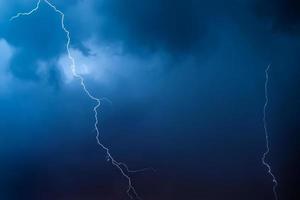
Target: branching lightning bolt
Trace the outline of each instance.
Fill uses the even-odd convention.
[[[96,132],[96,140],[98,145],[106,152],[107,160],[111,162],[112,165],[116,167],[127,180],[128,182],[128,187],[127,192],[128,196],[132,199],[136,199],[141,200],[141,198],[136,191],[132,183],[132,180],[129,173],[140,172],[148,170],[156,171],[152,168],[146,168],[138,170],[130,170],[126,164],[122,162],[118,162],[110,153],[110,149],[103,144],[100,140],[100,132],[98,128],[98,109],[101,103],[101,99],[94,96],[86,87],[84,78],[76,72],[76,65],[75,60],[72,56],[70,50],[71,37],[69,31],[66,27],[64,22],[65,20],[65,16],[63,12],[56,8],[56,6],[48,0],[38,0],[36,6],[31,11],[18,13],[14,16],[10,18],[10,22],[22,16],[28,16],[39,10],[40,5],[42,1],[46,3],[49,6],[57,13],[61,16],[61,29],[65,32],[67,40],[66,47],[68,57],[71,62],[71,68],[73,76],[79,79],[82,88],[88,97],[96,103],[93,108],[94,116],[95,123],[94,121],[94,128]]]
[[[263,153],[262,160],[263,165],[265,165],[268,171],[268,174],[272,177],[273,185],[273,191],[275,199],[276,200],[278,200],[276,189],[278,185],[278,183],[275,176],[272,172],[272,170],[270,164],[266,161],[266,157],[267,157],[270,151],[269,144],[269,135],[268,131],[266,115],[268,103],[269,102],[268,93],[269,72],[269,71],[271,64],[269,64],[266,69],[265,72],[265,83],[264,87],[265,95],[265,103],[263,109],[263,120],[265,136],[266,146],[266,151]]]

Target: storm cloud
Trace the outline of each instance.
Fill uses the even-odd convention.
[[[288,173],[296,169],[297,163],[292,161],[296,157],[299,106],[297,90],[299,83],[299,57],[300,43],[298,35],[300,22],[299,4],[296,0],[256,1],[245,0],[213,1],[185,0],[70,0],[66,1],[52,0],[65,14],[65,22],[72,36],[71,52],[76,61],[77,72],[84,76],[88,87],[96,97],[107,97],[111,101],[103,101],[100,111],[101,140],[111,148],[118,160],[127,161],[131,167],[151,166],[157,169],[157,173],[134,174],[134,183],[143,199],[200,199],[217,200],[221,198],[236,200],[261,200],[272,199],[271,181],[260,162],[265,145],[262,121],[262,109],[264,101],[265,68],[271,63],[268,120],[272,147],[270,159],[274,173],[279,175],[281,182],[280,197],[290,199],[297,194],[289,191],[294,180]],[[122,199],[126,197],[124,190],[125,181],[105,160],[105,154],[97,148],[93,126],[92,102],[85,96],[77,80],[72,75],[65,49],[66,35],[61,29],[60,16],[43,2],[39,11],[30,16],[20,18],[10,22],[9,18],[19,11],[28,11],[37,3],[32,0],[20,0],[7,2],[0,1],[0,103],[0,147],[1,163],[0,198],[7,200],[24,199]]]

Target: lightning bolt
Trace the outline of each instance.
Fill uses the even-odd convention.
[[[265,103],[263,109],[263,120],[265,136],[266,145],[266,149],[264,153],[263,152],[262,161],[263,165],[267,167],[268,173],[272,178],[273,184],[273,192],[275,199],[276,200],[278,200],[276,189],[278,185],[277,179],[276,178],[272,171],[270,164],[266,161],[266,157],[267,157],[270,151],[269,144],[269,136],[267,124],[266,114],[269,100],[268,95],[268,90],[269,74],[269,70],[271,66],[271,64],[269,64],[265,70],[265,83],[264,87],[265,95]]]
[[[93,107],[94,117],[94,128],[96,132],[96,140],[98,145],[106,152],[107,160],[111,162],[111,164],[117,168],[123,176],[127,179],[128,183],[127,194],[131,199],[136,199],[141,200],[141,198],[136,191],[132,183],[132,180],[129,174],[131,173],[140,172],[148,170],[156,171],[152,168],[146,168],[138,170],[130,170],[126,164],[122,162],[117,162],[111,154],[110,149],[103,144],[100,140],[100,132],[98,128],[98,109],[101,103],[101,99],[94,96],[86,87],[84,78],[76,72],[76,65],[75,60],[72,56],[70,50],[71,37],[69,31],[66,27],[64,22],[65,20],[65,16],[63,12],[58,9],[54,4],[47,0],[38,0],[36,6],[31,11],[27,12],[21,12],[10,18],[10,22],[22,16],[28,16],[39,10],[40,5],[42,1],[52,8],[53,10],[61,16],[61,29],[65,32],[67,40],[66,47],[68,57],[71,62],[71,68],[73,76],[79,79],[82,88],[86,94],[91,100],[95,102],[95,106]]]

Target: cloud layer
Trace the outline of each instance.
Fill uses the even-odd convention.
[[[286,162],[286,151],[292,151],[293,143],[289,138],[294,138],[298,131],[299,98],[296,92],[299,85],[299,54],[300,48],[298,3],[292,0],[260,1],[215,0],[209,1],[185,0],[70,0],[66,1],[52,0],[66,15],[66,24],[72,35],[71,52],[77,63],[76,68],[85,78],[89,88],[96,96],[109,98],[113,104],[104,102],[100,110],[101,139],[109,146],[116,157],[133,167],[152,166],[158,170],[157,174],[134,174],[134,181],[144,199],[202,199],[263,200],[272,198],[269,180],[260,164],[260,157],[265,145],[261,117],[264,98],[265,69],[271,62],[270,77],[268,121],[272,140],[272,161],[274,172],[287,180],[290,167]],[[16,12],[30,10],[36,3],[32,0],[0,2],[0,134],[0,173],[0,199],[10,200],[21,199],[102,199],[124,199],[123,180],[105,161],[105,156],[97,149],[93,128],[92,104],[82,91],[78,82],[71,74],[65,47],[66,37],[60,26],[60,17],[42,2],[40,10],[31,16],[20,18],[12,22],[8,21]]]

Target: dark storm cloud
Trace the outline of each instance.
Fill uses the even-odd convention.
[[[124,1],[120,0],[113,0],[111,1],[103,1],[97,5],[97,11],[100,16],[104,18],[103,23],[99,32],[106,40],[120,40],[132,49],[136,48],[163,49],[172,53],[176,52],[187,53],[192,53],[201,50],[213,47],[217,40],[216,36],[220,30],[219,26],[224,24],[229,20],[242,21],[247,11],[245,6],[250,2],[246,1],[242,2],[232,0],[224,2],[219,0],[207,1],[188,0],[184,1],[180,0],[153,0],[149,1],[129,0]]]
[[[193,54],[201,52],[205,53],[219,45],[219,38],[224,28],[228,28],[228,24],[235,26],[239,26],[241,32],[245,31],[252,33],[251,37],[255,37],[262,33],[258,32],[260,23],[265,23],[262,19],[257,20],[256,15],[251,9],[256,6],[255,1],[242,1],[230,0],[225,2],[220,0],[206,1],[188,0],[184,1],[180,0],[154,0],[150,1],[128,0],[125,1],[119,0],[94,2],[94,7],[97,13],[98,19],[93,20],[96,34],[102,43],[118,42],[122,42],[128,51],[140,52],[148,49],[153,50],[162,49],[170,53],[178,53],[181,55]]]
[[[293,33],[298,32],[300,19],[299,8],[299,3],[295,0],[282,1],[276,0],[271,3],[267,1],[240,1],[232,0],[224,2],[220,0],[204,1],[188,0],[184,1],[178,0],[147,0],[143,1],[135,0],[87,1],[70,0],[64,2],[54,1],[62,10],[66,11],[66,23],[72,33],[73,45],[87,55],[89,51],[81,42],[91,37],[97,37],[100,45],[118,42],[123,44],[125,51],[137,53],[146,52],[150,50],[156,51],[161,50],[182,56],[189,55],[195,56],[212,54],[224,39],[224,24],[238,26],[243,34],[247,32],[249,39],[255,44],[260,44],[261,39],[266,41],[268,32],[260,32],[258,24],[264,23],[264,18],[271,19],[273,25],[273,29]],[[60,17],[42,2],[41,10],[30,17],[24,17],[1,27],[2,31],[1,35],[16,47],[21,47],[15,56],[11,66],[11,70],[15,76],[24,79],[39,79],[36,73],[37,65],[37,59],[47,60],[55,58],[64,52],[65,35],[60,28]],[[255,15],[261,16],[256,19]]]
[[[273,31],[291,34],[299,34],[300,32],[300,1],[296,0],[276,0],[272,1],[266,0],[268,1],[258,1],[255,8],[257,14],[261,17],[271,20],[272,26]]]
[[[124,1],[115,0],[111,1],[106,1],[98,6],[99,12],[104,15],[106,20],[102,31],[107,39],[112,39],[119,38],[132,45],[132,47],[139,46],[143,46],[147,48],[166,48],[167,50],[176,51],[187,50],[195,46],[200,39],[206,34],[207,29],[207,25],[203,19],[203,13],[204,8],[196,1],[187,0],[187,1],[173,0],[175,1],[164,0],[144,1],[134,0]]]
[[[71,0],[69,1],[53,1],[61,9],[66,12],[66,24],[72,34],[72,45],[82,51],[85,55],[89,54],[89,50],[84,46],[82,42],[92,37],[96,37],[102,46],[120,42],[123,45],[125,53],[130,52],[136,54],[145,53],[146,56],[153,54],[147,50],[158,51],[162,50],[180,57],[191,56],[201,56],[206,57],[213,53],[220,45],[226,34],[223,29],[229,29],[223,24],[231,24],[240,26],[241,31],[253,32],[251,37],[256,38],[259,33],[255,31],[257,27],[257,22],[252,16],[248,16],[247,4],[255,4],[248,1],[241,2],[232,0],[226,2],[219,0],[207,1],[185,0],[187,1],[175,0],[148,0],[144,1],[134,0],[86,1]],[[12,61],[11,70],[14,75],[19,78],[24,79],[38,80],[37,69],[37,59],[45,60],[54,59],[64,53],[65,36],[60,27],[60,16],[42,2],[40,11],[29,17],[23,17],[11,23],[7,23],[2,27],[3,31],[1,35],[16,47],[21,47]],[[250,28],[245,24],[252,24]],[[175,59],[173,63],[179,61]]]

